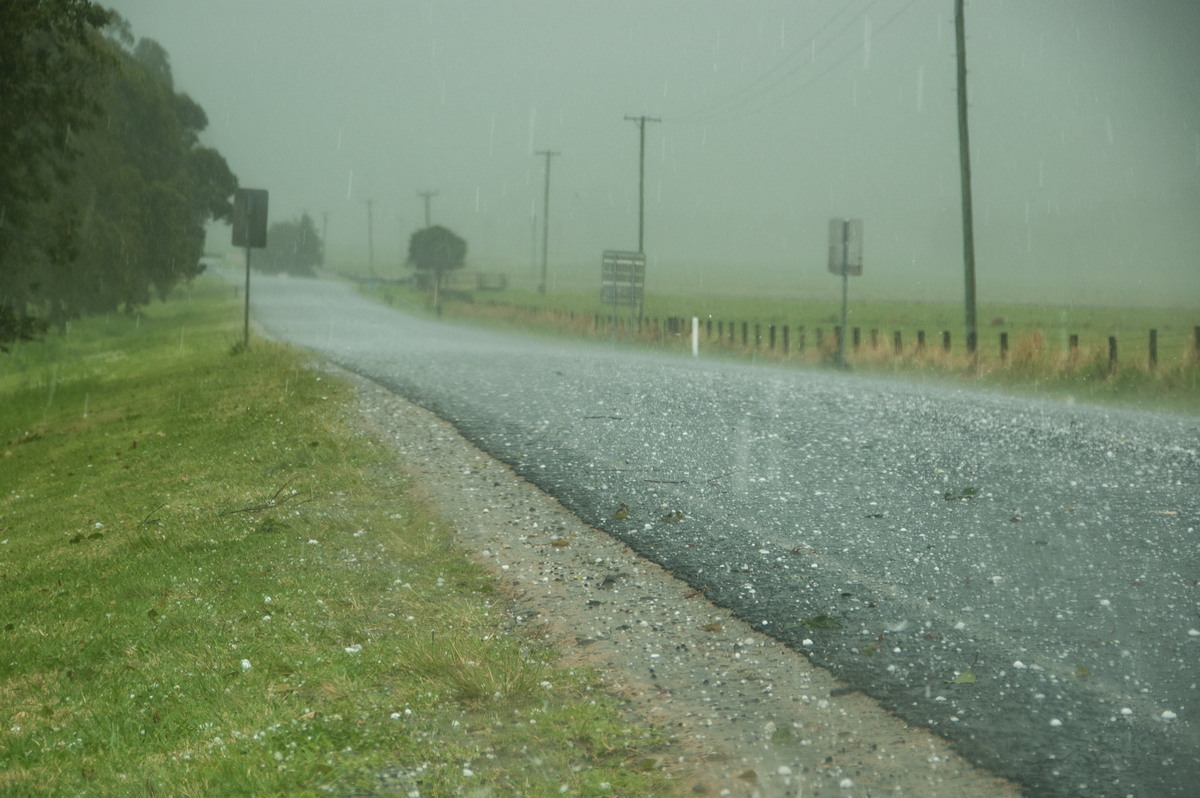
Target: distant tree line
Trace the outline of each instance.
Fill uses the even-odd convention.
[[[272,223],[267,232],[267,247],[261,251],[254,252],[251,258],[251,265],[254,270],[269,274],[289,274],[294,276],[315,277],[317,268],[323,264],[323,243],[309,214],[303,213],[299,219]]]
[[[218,151],[201,145],[198,136],[208,125],[205,111],[186,94],[175,92],[167,51],[150,39],[135,40],[124,20],[88,0],[0,0],[0,219],[0,347],[17,339],[28,339],[79,315],[141,307],[201,273],[206,222],[230,219],[237,180]]]

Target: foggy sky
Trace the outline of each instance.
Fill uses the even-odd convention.
[[[272,221],[310,213],[320,229],[328,213],[327,256],[331,266],[367,261],[367,200],[373,200],[376,272],[398,276],[409,234],[425,224],[421,190],[433,190],[432,219],[468,239],[468,267],[531,278],[539,266],[545,150],[561,151],[551,164],[550,288],[598,287],[601,251],[637,248],[638,127],[624,116],[661,117],[646,127],[646,243],[649,288],[767,291],[797,296],[835,296],[841,283],[825,269],[829,217],[864,218],[864,274],[851,283],[854,295],[926,300],[962,297],[962,259],[953,0],[711,0],[500,0],[472,2],[388,0],[108,0],[139,36],[158,40],[171,55],[177,89],[188,93],[209,112],[206,142],[221,150],[244,186],[270,190]],[[979,301],[1151,302],[1200,307],[1200,3],[1188,0],[973,0],[966,10]],[[227,227],[210,236],[210,250],[227,246]]]

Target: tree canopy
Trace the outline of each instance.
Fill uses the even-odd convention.
[[[417,284],[439,290],[447,272],[461,268],[465,265],[467,242],[445,227],[435,225],[415,232],[410,238],[408,258],[408,265],[417,270]]]
[[[0,0],[5,25],[0,30],[0,145],[0,345],[82,314],[134,308],[167,296],[173,287],[200,274],[206,221],[230,218],[236,179],[219,153],[200,144],[199,135],[208,123],[203,109],[185,94],[175,92],[167,52],[152,40],[135,41],[124,21],[87,0]]]
[[[252,269],[269,274],[287,273],[295,276],[316,277],[316,269],[323,264],[323,243],[309,214],[304,212],[299,219],[273,223],[268,230],[266,248],[260,252],[254,253],[251,259]]]

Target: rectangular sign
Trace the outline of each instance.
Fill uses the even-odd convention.
[[[265,248],[267,242],[268,190],[238,188],[235,192],[234,198],[232,244],[241,247]]]
[[[601,299],[606,304],[634,305],[640,303],[643,291],[645,268],[645,254],[636,252],[607,250],[603,252]]]
[[[858,276],[862,274],[863,258],[863,223],[861,219],[830,219],[829,230],[829,272],[839,275],[845,274]]]

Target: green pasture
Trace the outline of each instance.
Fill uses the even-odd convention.
[[[136,316],[93,317],[0,357],[0,794],[7,795],[526,795],[667,795],[675,786],[655,764],[662,737],[621,720],[618,706],[589,675],[555,667],[555,653],[514,632],[496,583],[455,548],[450,529],[412,497],[388,452],[356,433],[349,417],[352,388],[307,367],[305,355],[259,339],[241,350],[241,310],[228,287],[214,281]]]
[[[1112,402],[1186,412],[1200,412],[1200,361],[1195,348],[1200,309],[982,304],[977,309],[978,354],[967,356],[964,314],[960,304],[852,300],[848,305],[847,364],[859,372],[964,380],[1007,390],[1089,401]],[[628,306],[615,308],[601,303],[599,293],[508,291],[449,291],[442,300],[443,316],[554,334],[607,338],[689,352],[691,318],[701,322],[700,347],[705,356],[753,357],[786,365],[830,365],[836,362],[836,329],[841,323],[841,301],[647,293],[641,331],[630,335]],[[407,286],[377,286],[374,293],[393,304],[429,311],[429,297]],[[1156,361],[1150,365],[1150,330],[1156,333]],[[673,331],[668,322],[671,317],[682,320],[681,332]],[[1117,359],[1110,361],[1110,337],[1117,341]],[[770,348],[770,327],[775,326],[775,348]],[[949,333],[950,350],[943,349],[943,333]],[[852,344],[855,329],[861,342],[856,349]],[[1001,334],[1007,337],[1007,348],[1002,351]],[[788,333],[788,349],[784,348],[784,326]]]

